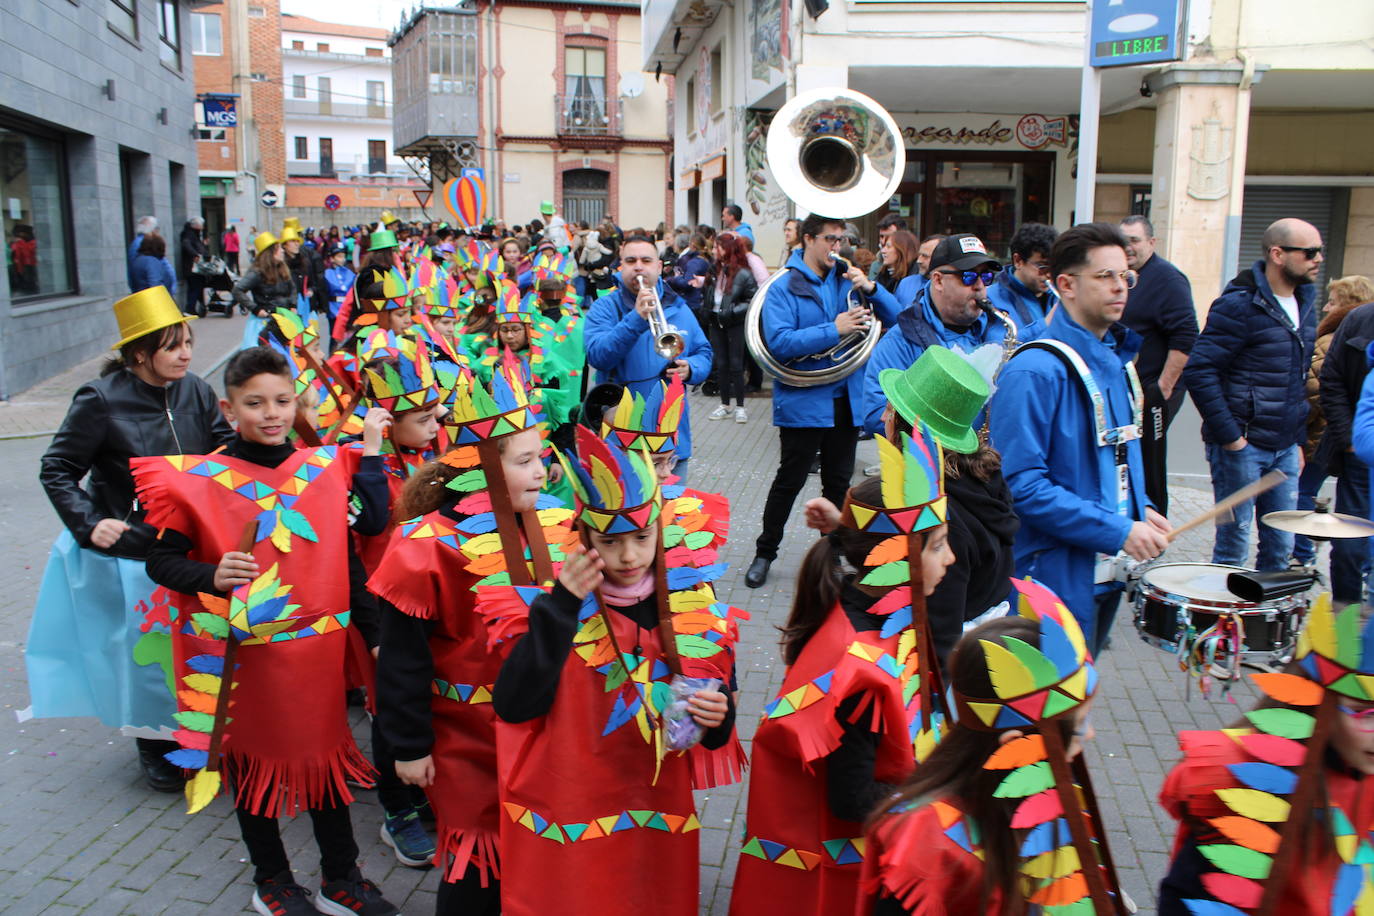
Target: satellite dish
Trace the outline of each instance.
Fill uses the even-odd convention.
[[[645,89],[645,82],[644,75],[638,71],[622,75],[620,83],[620,93],[622,97],[631,99],[639,97]]]

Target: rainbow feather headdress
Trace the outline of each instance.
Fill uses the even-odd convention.
[[[576,494],[578,519],[591,530],[607,534],[629,533],[650,527],[660,516],[662,498],[654,468],[647,451],[633,452],[598,437],[584,426],[578,425],[576,432],[577,456],[571,461],[559,452],[559,458]]]
[[[1374,701],[1374,616],[1362,626],[1360,605],[1350,605],[1338,612],[1333,610],[1329,595],[1324,595],[1312,604],[1298,639],[1296,658],[1303,673],[1326,689],[1345,697],[1359,701]]]
[[[410,307],[410,301],[413,290],[405,275],[397,268],[393,266],[381,276],[381,298],[373,298],[359,297],[359,316],[374,316],[379,313]]]
[[[434,284],[423,289],[423,311],[432,318],[446,318],[461,319],[460,306],[456,283],[451,279],[446,277]]]
[[[942,448],[925,423],[919,423],[914,436],[902,433],[900,447],[882,436],[875,436],[880,458],[882,505],[869,505],[847,496],[840,523],[855,530],[891,536],[871,552],[874,559],[884,558],[861,581],[867,585],[893,585],[910,580],[913,569],[910,562],[919,558],[908,557],[910,536],[945,523],[947,515],[947,499],[944,489],[944,465]]]
[[[537,405],[531,403],[524,370],[518,359],[506,358],[497,366],[489,389],[483,387],[469,368],[464,368],[459,371],[454,392],[453,411],[446,420],[451,440],[456,447],[472,446],[535,428],[542,422]]]
[[[577,273],[577,267],[576,262],[570,254],[566,254],[547,249],[538,253],[533,263],[533,268],[536,281],[541,281],[547,279],[557,279],[569,282]]]
[[[488,285],[495,286],[502,280],[508,280],[504,261],[497,249],[493,248],[483,251],[477,263],[477,267],[481,274],[479,285]]]
[[[976,730],[1032,729],[1073,710],[1094,694],[1098,679],[1078,623],[1056,594],[1047,588],[1030,580],[1017,580],[1019,614],[1040,624],[1040,647],[1007,637],[1004,644],[981,639],[995,696],[971,697],[952,690],[958,722]]]
[[[539,306],[537,295],[531,293],[522,298],[516,285],[503,277],[497,284],[497,299],[493,306],[496,324],[515,323],[533,324]]]
[[[670,383],[662,382],[650,392],[648,397],[631,391],[629,387],[624,388],[619,405],[603,417],[600,429],[602,438],[614,442],[625,450],[636,452],[646,450],[652,453],[666,453],[676,449],[684,402],[684,387],[680,376],[675,375]]]
[[[371,349],[364,370],[367,398],[373,405],[382,407],[394,414],[417,409],[438,403],[441,397],[427,349],[411,338],[398,338],[393,334],[377,330],[366,342],[367,346],[378,342],[376,335],[385,333],[385,345]]]
[[[453,260],[460,270],[466,271],[480,266],[486,247],[481,243],[475,240],[470,240],[461,246],[456,247],[453,253]]]

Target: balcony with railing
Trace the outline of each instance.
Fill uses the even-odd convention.
[[[586,137],[591,138],[622,137],[624,133],[622,100],[590,95],[568,95],[560,94],[555,96],[556,114],[556,133],[563,137]]]
[[[308,99],[288,98],[284,100],[284,115],[288,118],[294,117],[311,118],[321,117],[333,119],[389,121],[392,116],[391,105],[381,102],[344,102],[328,99],[306,98]]]

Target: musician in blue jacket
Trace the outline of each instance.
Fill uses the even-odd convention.
[[[792,253],[786,265],[789,271],[768,289],[762,310],[761,333],[772,357],[800,370],[826,369],[836,362],[825,354],[850,333],[864,333],[872,320],[894,323],[899,309],[895,297],[852,265],[843,273],[832,259],[845,239],[843,221],[811,214],[800,229],[802,247]],[[773,424],[779,428],[781,460],[765,504],[762,531],[756,542],[756,553],[744,581],[751,588],[761,587],[777,554],[796,496],[805,484],[813,459],[820,453],[823,496],[841,507],[852,476],[859,427],[863,419],[863,378],[856,370],[843,379],[812,387],[796,387],[777,380],[773,389]],[[872,310],[847,302],[854,286],[867,297]]]
[[[1125,585],[1113,558],[1122,551],[1138,562],[1152,559],[1165,549],[1170,525],[1147,501],[1139,439],[1141,389],[1131,364],[1140,346],[1140,337],[1119,322],[1135,274],[1126,268],[1125,242],[1115,225],[1093,223],[1076,226],[1059,236],[1051,252],[1052,277],[1063,299],[1043,338],[1031,347],[1020,351],[1002,369],[990,407],[990,442],[1002,455],[1004,472],[1021,525],[1014,544],[1016,577],[1032,576],[1059,595],[1079,622],[1094,656],[1104,648]]]
[[[658,390],[660,380],[681,374],[684,385],[701,384],[710,372],[713,354],[709,341],[686,302],[661,281],[662,264],[654,242],[646,236],[629,236],[620,246],[619,285],[594,302],[587,313],[584,338],[588,363],[598,371],[598,381],[619,383],[646,397]],[[647,320],[654,292],[661,300],[666,321],[685,334],[685,348],[677,358],[670,361],[657,354]],[[685,485],[688,460],[692,454],[689,399],[684,399],[678,437],[676,471],[680,484]]]
[[[1020,330],[1021,319],[1000,310],[996,318],[979,305],[988,298],[987,287],[996,282],[1000,266],[977,237],[967,233],[942,238],[931,254],[926,286],[920,289],[913,303],[899,312],[895,329],[883,336],[863,370],[863,426],[872,433],[883,432],[882,414],[888,402],[879,382],[879,372],[889,368],[906,371],[929,346],[939,345],[968,354],[986,344],[1002,345],[1006,340],[1009,324],[1017,326],[1016,339],[1023,343],[1044,331],[1041,324],[1035,332]],[[982,427],[985,414],[980,413],[973,427]]]

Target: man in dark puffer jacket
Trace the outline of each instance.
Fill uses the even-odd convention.
[[[1232,522],[1218,525],[1212,562],[1245,566],[1253,515],[1295,508],[1300,449],[1308,411],[1303,386],[1315,343],[1314,282],[1323,259],[1321,233],[1309,223],[1291,218],[1274,222],[1262,236],[1264,258],[1232,280],[1211,307],[1183,376],[1203,420],[1202,434],[1212,475],[1215,498],[1219,500],[1276,468],[1288,476],[1283,484],[1236,507]],[[1293,545],[1293,535],[1260,525],[1258,569],[1284,569]]]

